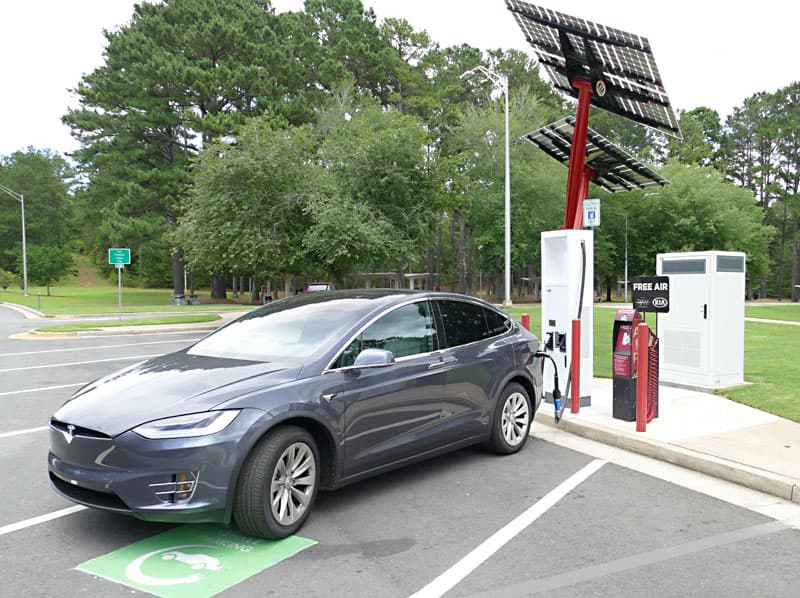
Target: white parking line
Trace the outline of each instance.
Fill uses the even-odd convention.
[[[29,393],[38,392],[42,392],[52,390],[56,390],[75,387],[83,386],[89,382],[80,382],[78,383],[34,388],[21,390],[0,392],[0,396],[6,396]]]
[[[190,339],[155,341],[136,343],[129,343],[109,345],[90,346],[34,351],[11,353],[0,354],[0,357],[10,357],[50,353],[54,353],[78,351],[85,351],[128,347],[135,346],[163,344],[174,344],[180,342],[190,343],[200,339],[198,338],[190,338]]]
[[[65,367],[119,361],[130,361],[153,358],[162,354],[152,354],[150,355],[145,355],[94,360],[88,361],[53,364],[22,367],[18,368],[0,369],[0,373],[4,373],[20,371],[24,371],[38,369],[46,369],[58,367]]]
[[[409,598],[439,598],[450,590],[507,543],[545,513],[571,491],[597,471],[607,462],[603,460],[594,460],[567,479],[533,505],[486,540],[454,565]]]
[[[24,529],[78,512],[87,509],[88,507],[77,505],[43,515],[0,527],[0,536]]]
[[[20,430],[10,432],[0,433],[0,439],[36,432],[48,430],[49,429],[46,425],[42,427]]]

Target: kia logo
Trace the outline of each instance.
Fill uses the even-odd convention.
[[[663,297],[656,297],[652,299],[652,304],[655,308],[662,309],[667,307],[669,302],[667,298]]]

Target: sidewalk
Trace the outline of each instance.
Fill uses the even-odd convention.
[[[659,391],[659,416],[647,425],[646,432],[636,433],[636,422],[627,422],[612,418],[612,380],[594,378],[590,407],[581,407],[578,414],[569,412],[569,401],[559,424],[554,423],[552,404],[543,403],[536,415],[535,423],[559,428],[567,432],[675,464],[800,504],[800,424],[766,413],[709,393],[661,385]]]

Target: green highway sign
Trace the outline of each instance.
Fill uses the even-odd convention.
[[[112,265],[129,265],[131,262],[131,253],[129,248],[110,248],[108,251],[108,263]]]

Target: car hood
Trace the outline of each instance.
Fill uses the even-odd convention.
[[[272,362],[255,362],[194,355],[181,351],[149,360],[98,380],[80,390],[53,415],[54,419],[100,432],[113,437],[145,422],[190,413],[205,411],[240,395],[296,379],[301,368]]]

